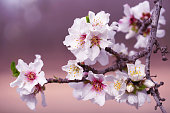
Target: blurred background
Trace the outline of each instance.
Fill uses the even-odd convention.
[[[68,33],[68,28],[71,27],[75,18],[80,18],[88,15],[88,11],[90,10],[96,13],[102,10],[106,12],[111,14],[110,19],[110,23],[118,20],[123,17],[123,4],[127,3],[131,6],[136,5],[144,0],[0,0],[0,69],[0,113],[47,113],[45,112],[54,113],[115,113],[129,113],[133,112],[140,113],[146,112],[151,113],[158,113],[160,112],[159,108],[156,112],[154,109],[155,103],[152,98],[152,103],[147,103],[138,109],[138,110],[133,107],[123,103],[120,104],[112,100],[106,102],[106,103],[103,107],[93,104],[89,101],[79,101],[75,99],[72,95],[72,89],[66,84],[50,84],[46,85],[46,89],[45,93],[48,106],[44,108],[41,105],[41,99],[39,94],[38,97],[38,102],[36,111],[32,111],[27,108],[26,104],[22,101],[16,91],[16,88],[10,88],[9,83],[15,80],[11,75],[10,67],[10,63],[13,61],[17,62],[19,58],[23,59],[26,63],[32,62],[35,58],[34,54],[40,54],[45,65],[42,70],[44,70],[46,74],[46,78],[53,77],[53,75],[62,77],[64,78],[67,74],[61,70],[61,66],[66,65],[68,60],[74,60],[75,58],[67,48],[63,45],[63,41]],[[170,87],[169,89],[170,81],[170,55],[168,54],[169,61],[163,62],[160,54],[152,55],[151,64],[151,71],[152,75],[157,75],[158,77],[153,79],[158,82],[163,81],[166,83],[160,88],[161,96],[167,99],[163,104],[167,111],[170,112],[170,108],[168,104],[170,104]],[[161,27],[166,30],[166,36],[160,40],[161,45],[165,46],[166,45],[170,47],[170,32],[168,32],[170,27],[170,16],[168,11],[170,11],[170,2],[167,0],[163,0],[163,6],[166,10],[164,15],[166,19],[166,25]],[[124,42],[129,49],[137,51],[138,50],[133,49],[133,44],[134,45],[136,41],[135,37],[129,40],[124,40],[125,34],[117,33],[115,37],[117,42]],[[96,65],[95,68],[101,68],[101,65]],[[153,4],[153,0],[150,1],[152,9]]]

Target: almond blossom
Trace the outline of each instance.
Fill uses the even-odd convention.
[[[130,7],[128,4],[125,4],[124,7],[124,11],[125,17],[119,20],[119,26],[118,31],[120,31],[126,33],[128,32],[125,37],[127,39],[129,39],[137,35],[137,43],[134,46],[134,48],[141,48],[139,47],[145,48],[148,42],[148,40],[150,33],[151,25],[148,25],[146,29],[142,31],[142,35],[138,35],[139,34],[138,32],[141,26],[142,26],[141,22],[142,23],[150,18],[151,16],[152,11],[150,9],[149,2],[147,1],[143,1],[145,2],[140,3],[137,5],[131,8]],[[165,20],[162,14],[165,12],[165,9],[161,8],[160,18],[158,22],[159,25],[158,26],[157,37],[161,38],[162,37],[165,35],[165,30],[158,29],[160,28],[160,24],[165,25]]]
[[[81,83],[76,83],[69,85],[73,88],[74,88],[73,94],[74,96],[75,97],[80,100],[90,100],[94,103],[99,104],[97,105],[103,106],[105,103],[106,94],[108,90],[108,84],[107,86],[106,81],[104,75],[100,74],[94,74],[90,71],[88,74],[88,76],[87,80],[89,80],[89,82]]]
[[[81,80],[83,76],[83,68],[81,67],[76,63],[79,63],[75,60],[69,60],[67,65],[62,67],[62,70],[67,72],[68,73],[66,77],[68,80],[72,80],[76,79]]]
[[[20,73],[16,80],[10,84],[11,87],[18,86],[17,91],[20,95],[22,100],[25,101],[26,101],[28,107],[33,110],[34,108],[35,110],[36,100],[35,95],[40,91],[42,93],[43,103],[46,103],[44,101],[45,99],[42,88],[47,81],[45,78],[45,75],[43,71],[41,71],[42,65],[43,67],[43,62],[40,55],[36,55],[35,54],[36,58],[32,64],[32,62],[27,65],[23,60],[19,59],[18,61],[18,65],[16,67],[17,69]],[[42,104],[44,105],[46,104]]]
[[[136,64],[127,64],[128,72],[128,73],[117,71],[116,73],[116,77],[113,77],[113,75],[111,80],[110,78],[111,85],[110,83],[108,93],[110,96],[114,96],[117,101],[120,102],[125,102],[136,107],[137,108],[143,105],[145,102],[146,101],[150,102],[150,99],[147,93],[146,92],[146,88],[149,88],[154,87],[155,84],[150,80],[145,78],[146,74],[145,73],[145,65],[141,64],[141,62],[137,60],[135,63]]]
[[[108,57],[106,52],[104,51],[103,53],[103,49],[106,49],[104,48],[110,46],[115,43],[114,36],[117,33],[115,32],[117,29],[117,23],[115,22],[112,23],[111,26],[108,25],[109,21],[109,16],[111,15],[102,11],[96,14],[91,11],[89,11],[88,17],[89,21],[84,17],[75,19],[74,22],[74,23],[70,29],[69,27],[69,35],[67,36],[66,37],[63,43],[67,46],[70,51],[74,54],[77,60],[77,61],[86,63],[91,62],[90,64],[94,64],[97,60],[101,65],[107,65],[108,63],[106,62],[104,64],[102,55],[104,55]]]

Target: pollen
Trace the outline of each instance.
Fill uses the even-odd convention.
[[[95,45],[100,47],[100,43],[101,39],[97,36],[93,36],[91,39],[91,47]]]
[[[27,72],[29,73],[25,73],[25,75],[29,81],[32,81],[36,79],[36,73],[34,72]]]
[[[101,92],[104,88],[106,85],[105,85],[100,81],[95,79],[95,80],[90,83],[93,85],[93,88],[91,88],[97,92]]]
[[[122,85],[122,82],[117,80],[114,84],[114,88],[118,91],[119,91]]]

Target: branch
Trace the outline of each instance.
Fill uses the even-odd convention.
[[[150,75],[150,60],[152,52],[153,47],[156,42],[156,35],[158,24],[159,17],[160,15],[160,11],[162,7],[162,0],[158,0],[156,1],[155,2],[155,3],[152,14],[151,19],[152,19],[151,28],[150,38],[146,49],[149,51],[146,56],[146,69],[145,67],[146,74],[146,78],[151,80],[153,81]],[[150,89],[151,93],[151,94],[154,98],[157,104],[155,108],[157,108],[159,105],[160,110],[161,108],[162,113],[166,113],[166,111],[163,106],[160,98],[160,94],[158,90],[158,86],[156,83],[155,87]]]
[[[50,78],[46,80],[48,81],[47,84],[50,83],[70,83],[75,82],[73,83],[86,82],[90,81],[84,78],[86,77],[84,77],[80,80],[76,80],[78,79],[73,80],[69,80],[65,78],[64,79],[62,78]]]

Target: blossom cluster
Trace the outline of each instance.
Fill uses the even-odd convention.
[[[72,26],[68,29],[69,35],[66,36],[63,44],[73,53],[76,58],[75,60],[69,60],[67,65],[61,67],[63,71],[67,72],[66,80],[71,80],[85,80],[85,81],[69,83],[70,87],[74,88],[73,92],[73,96],[79,100],[88,100],[101,106],[104,105],[106,100],[115,100],[118,102],[126,102],[127,104],[135,106],[137,108],[143,105],[146,101],[150,103],[150,99],[147,93],[147,88],[151,88],[155,86],[155,83],[151,80],[146,78],[145,69],[145,65],[141,64],[141,60],[136,60],[135,64],[126,63],[127,67],[124,71],[117,71],[111,75],[97,74],[90,71],[84,70],[78,63],[89,65],[93,65],[97,62],[104,66],[109,64],[109,58],[111,55],[105,51],[105,47],[111,47],[115,52],[126,55],[131,56],[135,54],[135,51],[128,52],[128,48],[126,47],[124,43],[116,43],[114,36],[118,32],[122,32],[127,33],[124,39],[129,39],[133,37],[137,37],[137,41],[133,48],[137,49],[141,47],[141,48],[145,48],[148,42],[151,28],[150,24],[145,25],[144,29],[140,30],[144,23],[150,19],[152,12],[150,9],[149,2],[145,1],[133,7],[131,7],[127,4],[124,5],[124,12],[125,16],[117,22],[113,22],[109,26],[109,20],[110,14],[103,11],[96,14],[91,11],[88,12],[88,16],[80,18],[76,18]],[[36,103],[37,103],[36,96],[41,91],[42,99],[42,105],[46,107],[44,92],[45,85],[47,81],[45,77],[45,73],[41,69],[43,65],[43,62],[40,55],[35,55],[36,59],[28,65],[24,61],[20,59],[18,61],[18,65],[14,69],[14,73],[17,69],[17,79],[9,85],[12,87],[18,86],[17,90],[22,100],[26,102],[27,106],[31,109],[35,109]],[[166,22],[162,14],[166,11],[162,8],[158,24],[157,37],[162,37],[165,35],[165,31],[160,28],[160,24],[164,24]]]

